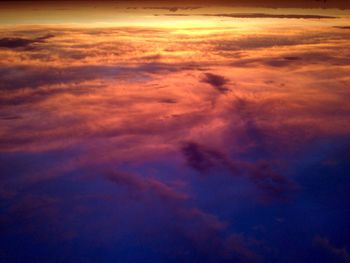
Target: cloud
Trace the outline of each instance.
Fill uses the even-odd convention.
[[[171,12],[177,12],[179,10],[193,10],[201,8],[202,7],[196,6],[162,6],[159,7],[157,6],[153,7],[142,7],[142,9],[159,10],[167,10]],[[133,7],[127,9],[137,9],[137,7],[131,8]]]
[[[282,58],[286,60],[293,61],[300,60],[302,58],[295,56],[285,56],[287,57]]]
[[[34,89],[29,92],[22,94],[21,92],[17,93],[12,96],[0,96],[0,105],[7,106],[13,106],[26,105],[26,104],[30,105],[34,105],[46,100],[51,99],[56,96],[71,95],[79,96],[83,95],[90,94],[98,88],[102,89],[105,86],[101,85],[93,85],[89,84],[77,85],[72,84],[66,87],[59,86],[47,88],[42,88]],[[15,119],[12,117],[7,117],[7,119]],[[15,117],[18,119],[19,117]]]
[[[319,236],[315,236],[313,240],[314,245],[324,249],[343,262],[347,262],[346,263],[350,262],[350,255],[346,248],[339,248],[333,245],[327,238]]]
[[[189,198],[188,197],[187,194],[176,191],[173,187],[169,186],[158,180],[154,178],[150,178],[142,176],[136,174],[120,172],[111,172],[106,176],[110,181],[120,185],[124,185],[128,187],[131,195],[137,195],[141,193],[148,194],[154,194],[158,197],[170,201],[172,200],[177,201],[183,201]]]
[[[222,167],[229,167],[231,171],[234,166],[226,157],[223,153],[214,150],[209,148],[207,148],[194,142],[188,141],[183,144],[181,149],[183,153],[188,165],[194,169],[200,172],[208,172],[214,168]]]
[[[329,30],[309,31],[305,29],[304,31],[296,31],[292,33],[284,34],[277,34],[273,31],[256,35],[252,34],[242,35],[238,37],[226,37],[221,39],[219,38],[209,42],[212,44],[212,52],[227,52],[222,55],[227,56],[229,51],[236,52],[240,52],[240,57],[234,63],[238,64],[243,62],[240,61],[243,59],[249,59],[254,60],[254,50],[262,49],[266,49],[274,47],[279,48],[290,46],[291,51],[296,53],[304,51],[305,54],[310,53],[326,53],[330,51],[334,51],[333,47],[335,42],[344,49],[348,48],[344,40],[349,37],[349,33],[346,31]],[[319,44],[329,44],[329,48],[320,48]],[[284,57],[297,56],[297,54],[290,55],[286,52]],[[276,50],[272,50],[270,55],[280,53]],[[314,45],[312,50],[308,49],[308,45]]]
[[[251,19],[258,18],[267,18],[286,19],[333,19],[337,18],[333,16],[315,15],[293,14],[278,14],[256,13],[228,13],[230,14],[223,13],[220,13],[216,14],[194,14],[197,16],[218,17],[239,18],[247,18]],[[193,16],[193,14],[163,14],[166,16]],[[158,15],[160,14],[155,14]]]
[[[177,258],[183,258],[186,262],[188,261],[193,262],[194,260],[198,260],[202,262],[233,262],[237,261],[242,262],[259,262],[259,257],[253,250],[254,245],[251,240],[243,235],[232,233],[227,233],[228,224],[219,220],[216,216],[205,212],[197,208],[189,208],[179,207],[174,210],[176,217],[175,223],[177,235],[180,237],[181,243],[185,245],[186,249],[190,254],[186,256],[182,255],[178,255]]]
[[[274,202],[289,199],[295,188],[292,177],[311,158],[318,158],[319,154],[309,150],[309,145],[328,143],[327,149],[333,147],[329,140],[348,134],[348,85],[346,32],[329,26],[313,28],[311,35],[304,27],[296,33],[292,30],[264,33],[254,29],[248,31],[233,24],[232,28],[213,28],[197,29],[195,36],[185,30],[115,29],[67,29],[51,42],[22,53],[22,48],[11,50],[2,49],[1,82],[0,106],[5,106],[0,116],[2,126],[0,144],[3,178],[14,192],[0,191],[0,196],[10,202],[24,191],[44,191],[53,196],[64,196],[66,201],[58,218],[63,225],[79,227],[78,241],[89,239],[96,245],[94,231],[102,237],[120,238],[120,230],[128,236],[127,246],[138,241],[156,253],[179,254],[190,262],[243,262],[248,258],[255,258],[253,241],[248,236],[250,225],[259,224],[260,216],[276,218]],[[80,216],[74,217],[78,207],[62,189],[111,194],[108,203],[92,196],[84,205],[91,213],[91,217]],[[32,213],[26,214],[27,208],[17,207],[18,221],[40,223]],[[25,206],[34,212],[57,204],[35,200]],[[286,214],[284,224],[289,224],[288,213],[303,202],[303,194],[291,204],[284,204]],[[115,171],[91,183],[83,176],[99,173],[100,169]],[[154,58],[160,63],[143,63],[142,55],[163,54]],[[66,186],[63,182],[74,180],[84,177],[78,186]],[[274,239],[274,226],[267,225],[265,234]],[[234,62],[245,64],[246,68],[231,67]],[[255,200],[272,204],[262,207]],[[218,98],[214,108],[210,103],[212,98]],[[126,222],[126,227],[117,220],[118,216]],[[150,221],[144,231],[142,221]],[[234,57],[229,55],[238,51],[241,56]],[[305,143],[307,137],[312,139],[311,143]],[[39,57],[50,57],[46,62]],[[130,49],[123,49],[130,42]],[[277,243],[277,249],[285,247]],[[224,93],[233,86],[232,92]],[[245,34],[234,34],[237,30]],[[23,36],[18,32],[13,36]],[[345,67],[335,67],[336,63]]]
[[[226,251],[223,253],[230,253],[235,252],[239,257],[236,259],[240,262],[261,262],[261,258],[253,251],[249,248],[249,244],[252,241],[248,239],[241,235],[235,234],[231,234],[225,241]]]
[[[181,246],[175,247],[167,252],[170,258],[174,258],[174,253],[178,259],[190,260],[193,254],[197,259],[210,260],[219,260],[219,262],[229,262],[238,257],[243,261],[256,262],[257,256],[250,248],[250,244],[244,236],[236,234],[230,234],[226,237],[225,231],[227,230],[228,224],[220,220],[214,215],[206,212],[196,207],[191,207],[184,201],[188,201],[188,196],[175,190],[174,188],[164,183],[157,179],[146,177],[142,175],[122,172],[109,172],[106,176],[107,179],[116,184],[128,187],[129,193],[134,196],[140,194],[152,195],[155,197],[167,202],[167,206],[170,206],[171,210],[169,210],[171,222],[165,222],[163,221],[159,224],[169,224],[175,233],[171,238],[181,240]],[[177,254],[184,244],[189,254]],[[139,201],[145,201],[144,197]]]
[[[213,87],[221,93],[225,93],[230,90],[224,86],[229,82],[227,81],[229,80],[222,76],[210,73],[205,73],[204,76],[204,78],[202,78],[202,82],[210,84]]]
[[[174,104],[178,102],[174,99],[169,98],[165,98],[158,101],[161,103],[172,104]]]
[[[241,18],[268,18],[289,19],[333,19],[337,17],[332,16],[313,15],[309,15],[289,14],[276,14],[256,13],[233,13],[231,14],[201,14],[204,16],[216,16],[220,17]]]
[[[11,235],[16,236],[13,234],[28,235],[35,236],[37,241],[39,240],[43,240],[52,242],[52,236],[55,236],[55,240],[62,240],[69,239],[66,234],[67,234],[59,219],[61,210],[62,200],[59,198],[43,194],[29,193],[22,193],[17,196],[7,203],[6,209],[0,214],[0,220],[2,224],[0,231],[4,236]]]
[[[11,48],[25,47],[30,45],[31,44],[37,42],[34,40],[32,40],[20,38],[3,38],[1,39],[0,40],[0,47]]]
[[[237,98],[234,103],[234,108],[243,124],[243,139],[246,138],[247,142],[251,144],[253,149],[256,151],[258,151],[261,156],[267,156],[267,148],[265,144],[265,133],[263,129],[259,128],[257,121],[257,116],[254,114],[257,112],[256,105],[252,104],[246,99]]]
[[[276,47],[291,46],[295,46],[299,45],[308,44],[318,43],[319,41],[317,37],[308,37],[307,39],[298,35],[285,37],[286,36],[275,35],[251,36],[243,36],[239,38],[235,39],[221,40],[215,41],[213,50],[218,51],[233,51],[250,50],[255,49]]]
[[[350,26],[334,26],[334,28],[341,29],[345,29],[346,30],[350,29]]]
[[[2,73],[0,78],[3,84],[3,89],[10,90],[14,90],[24,88],[34,88],[56,84],[60,84],[74,82],[80,82],[97,78],[98,76],[109,77],[118,73],[122,69],[110,67],[90,66],[67,67],[63,69],[59,68],[48,67],[16,66],[11,67],[1,67],[0,72]],[[103,72],[103,75],[99,75]]]
[[[219,151],[198,144],[190,141],[183,144],[181,149],[187,163],[191,167],[200,173],[209,175],[221,170],[228,172],[233,177],[238,177],[245,178],[254,185],[258,189],[262,202],[281,201],[288,199],[289,195],[296,189],[296,185],[286,177],[275,171],[268,161],[254,161],[250,162],[246,161],[237,161],[229,159],[226,155]]]
[[[256,7],[279,8],[338,8],[343,9],[350,8],[350,4],[345,0],[336,0],[322,1],[312,0],[308,1],[302,0],[287,1],[269,0],[262,1],[258,0],[249,0],[242,2],[233,2],[230,0],[204,0],[200,1],[194,0],[189,2],[182,0],[173,0],[172,3],[177,3],[186,6],[186,4],[189,5],[199,4],[204,5],[209,5],[220,6],[222,5],[226,7]],[[157,2],[156,0],[152,2]]]
[[[54,35],[50,34],[49,34],[33,39],[20,38],[16,37],[2,38],[0,40],[0,48],[7,48],[12,49],[29,47],[31,45],[35,43],[43,42],[47,39],[54,37]]]
[[[122,74],[138,74],[138,76],[144,76],[149,73],[170,72],[174,72],[184,70],[187,68],[196,67],[194,64],[183,64],[149,63],[143,63],[131,67],[116,65],[86,65],[70,66],[62,68],[58,67],[30,66],[19,65],[17,66],[4,66],[0,67],[0,80],[2,83],[2,89],[7,90],[14,90],[22,88],[37,88],[41,86],[47,86],[57,84],[77,83],[95,79],[106,80],[110,80],[117,79],[118,76]]]
[[[242,59],[238,60],[230,65],[237,67],[256,67],[260,65],[276,68],[296,68],[306,66],[312,64],[323,64],[341,66],[346,66],[350,63],[350,59],[346,57],[340,56],[333,51],[329,51],[319,52],[316,51],[312,52],[294,52],[293,56],[275,57],[261,57]]]
[[[273,170],[269,162],[265,161],[259,161],[252,165],[251,172],[249,172],[248,176],[250,179],[262,193],[262,202],[269,202],[277,200],[288,200],[289,194],[296,188],[295,184],[288,179],[288,178]]]
[[[214,167],[215,157],[213,161],[212,159],[212,155],[210,151],[208,152],[204,151],[200,149],[199,145],[193,142],[188,142],[182,146],[182,151],[186,159],[188,165],[196,170],[201,171],[205,171],[213,167]]]

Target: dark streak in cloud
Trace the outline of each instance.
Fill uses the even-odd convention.
[[[30,104],[34,104],[40,102],[57,95],[70,94],[77,96],[90,93],[92,91],[98,88],[104,88],[100,85],[83,85],[78,87],[74,87],[73,85],[67,88],[52,88],[44,90],[37,89],[31,90],[30,94],[13,96],[14,97],[4,97],[0,96],[0,106],[10,106]]]
[[[154,7],[141,7],[140,9],[151,10],[167,10],[171,12],[175,12],[179,10],[193,10],[201,8],[202,7],[196,6],[158,6]],[[126,9],[139,9],[138,7],[129,7]]]
[[[221,17],[240,18],[269,18],[288,19],[333,19],[337,17],[331,16],[313,15],[309,15],[289,14],[276,14],[256,13],[233,13],[231,14],[212,14],[214,15],[208,14],[204,14],[204,16],[216,16]]]
[[[291,14],[278,14],[256,13],[232,13],[228,14],[222,13],[218,13],[220,14],[194,14],[198,16],[214,17],[218,17],[239,18],[267,18],[288,19],[333,19],[338,18],[333,16],[313,15]],[[159,14],[155,14],[158,16],[193,16],[193,14],[163,14],[165,15]]]
[[[296,60],[287,59],[268,59],[264,61],[263,60],[263,64],[268,66],[275,67],[282,67],[289,66],[293,60],[294,61]]]
[[[243,132],[241,140],[251,145],[251,152],[258,153],[259,156],[263,156],[266,158],[269,154],[267,150],[268,148],[265,141],[266,134],[259,126],[256,119],[254,112],[257,112],[258,109],[255,109],[255,106],[250,104],[248,100],[240,98],[237,98],[234,104],[234,108],[237,113],[243,124]]]
[[[225,93],[230,90],[224,86],[228,83],[228,81],[225,77],[218,75],[210,73],[205,73],[205,77],[202,80],[202,82],[210,84],[213,87],[221,93]]]
[[[288,56],[284,57],[285,60],[294,61],[302,59],[299,57],[291,56]]]
[[[3,38],[1,39],[0,40],[0,47],[7,48],[14,48],[25,47],[31,44],[36,42],[35,40],[31,40],[22,38]]]
[[[217,51],[240,51],[243,49],[253,49],[268,48],[278,46],[295,46],[305,44],[309,44],[318,43],[321,36],[309,36],[307,37],[293,36],[286,38],[279,35],[248,36],[242,37],[238,39],[224,40],[218,41],[213,45],[215,45],[214,50]]]
[[[334,26],[334,28],[341,29],[350,30],[350,26]]]
[[[235,161],[231,160],[224,154],[219,151],[217,151],[190,141],[182,145],[182,153],[183,153],[188,165],[192,168],[203,174],[207,174],[210,172],[221,170],[226,171],[233,177],[242,177],[247,178],[250,182],[254,184],[261,193],[261,202],[282,201],[288,199],[289,194],[295,190],[296,188],[295,184],[286,177],[275,171],[274,170],[269,162],[265,161],[248,162],[246,161]]]
[[[183,145],[182,150],[183,153],[189,166],[200,172],[206,172],[215,167],[228,164],[224,155],[219,152],[209,149],[205,148],[198,144],[193,142],[188,142]]]
[[[287,200],[289,192],[295,188],[294,184],[287,178],[279,173],[273,170],[271,166],[267,161],[261,161],[256,163],[252,171],[248,176],[257,187],[263,192],[262,199],[263,202],[270,202],[276,200]]]
[[[311,63],[314,64],[325,64],[341,66],[346,66],[350,64],[350,59],[346,57],[340,56],[334,53],[320,52],[300,52],[295,54],[295,56],[278,57],[272,58],[266,57],[247,59],[241,59],[234,62],[230,65],[237,67],[252,67],[256,66],[260,64],[261,65],[278,68],[298,67],[308,65]]]
[[[5,120],[12,120],[21,119],[21,117],[19,116],[14,116],[10,115],[12,116],[0,116],[0,119]],[[1,101],[0,104],[1,106]]]
[[[70,83],[72,82],[76,83],[89,80],[98,79],[114,79],[119,75],[123,73],[132,73],[141,75],[144,74],[160,72],[175,72],[190,69],[197,67],[197,65],[185,63],[181,64],[149,63],[141,64],[134,67],[128,67],[116,65],[107,65],[109,66],[97,65],[75,66],[62,68],[58,67],[45,67],[15,66],[11,67],[5,66],[0,67],[0,80],[2,84],[2,89],[9,90],[14,90],[22,88],[34,88],[56,84]]]
[[[4,38],[0,39],[0,48],[10,48],[8,49],[15,48],[24,48],[29,46],[34,43],[43,42],[47,39],[54,37],[55,36],[51,34],[47,34],[47,35],[34,39],[18,38],[13,37],[15,38],[8,37],[10,38]]]
[[[168,98],[164,98],[166,99],[162,99],[159,101],[160,103],[173,104],[177,103],[178,102],[174,99]]]

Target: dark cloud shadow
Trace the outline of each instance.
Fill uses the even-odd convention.
[[[142,63],[132,67],[116,65],[96,65],[68,66],[63,68],[59,67],[29,66],[4,66],[0,67],[0,82],[1,80],[3,90],[14,90],[22,88],[36,88],[42,86],[47,86],[57,84],[79,83],[80,82],[97,79],[106,80],[116,79],[119,76],[123,74],[135,74],[139,76],[147,77],[147,74],[158,73],[163,73],[178,72],[184,70],[188,70],[200,67],[201,66],[191,63],[167,64],[165,63]]]
[[[227,81],[229,80],[222,76],[210,73],[205,73],[204,76],[201,81],[209,84],[221,93],[225,93],[229,91],[229,89],[224,86],[229,82]]]
[[[30,46],[35,43],[38,43],[43,42],[48,39],[54,37],[54,35],[50,34],[48,34],[34,39],[20,38],[16,37],[10,38],[12,37],[5,38],[1,38],[0,41],[0,48],[16,49],[17,48],[25,48]]]
[[[179,10],[193,10],[201,8],[200,6],[155,6],[153,7],[143,7],[140,9],[157,10],[166,10],[172,12],[177,12]],[[126,9],[139,9],[136,7],[130,7]]]
[[[286,177],[275,171],[270,162],[261,160],[257,161],[238,161],[232,160],[220,151],[209,148],[191,141],[190,141],[183,144],[181,150],[184,156],[188,166],[199,172],[201,174],[209,176],[216,174],[220,171],[228,172],[230,176],[238,178],[245,178],[254,185],[258,189],[260,197],[260,201],[265,202],[283,201],[288,200],[289,196],[296,190],[296,184]]]
[[[350,26],[334,26],[334,28],[341,29],[350,30]]]
[[[218,17],[237,18],[247,18],[251,19],[258,18],[268,18],[287,19],[334,19],[338,17],[332,16],[316,15],[294,14],[278,14],[256,13],[231,13],[227,14],[223,13],[219,13],[217,14],[194,14],[198,16],[214,17]],[[193,16],[193,14],[168,14],[160,15],[162,14],[157,14],[155,15],[168,16]]]

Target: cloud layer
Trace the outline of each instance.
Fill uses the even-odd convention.
[[[168,5],[123,6],[124,12],[144,12],[134,26],[104,26],[59,25],[3,26],[0,35],[0,201],[0,219],[1,225],[0,256],[9,262],[47,262],[54,258],[61,262],[146,262],[254,262],[290,262],[348,260],[349,239],[344,230],[348,229],[349,145],[350,30],[348,18],[340,16],[341,10],[297,15],[280,11],[284,14],[219,12],[207,14],[204,6],[185,6],[175,2]],[[153,23],[163,19],[164,24]]]

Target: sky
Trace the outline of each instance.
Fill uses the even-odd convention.
[[[270,1],[237,1],[122,1],[0,2],[0,262],[143,262],[213,262],[217,263],[236,262],[350,262],[350,241],[348,233],[350,218],[350,103],[350,9],[348,1]]]

